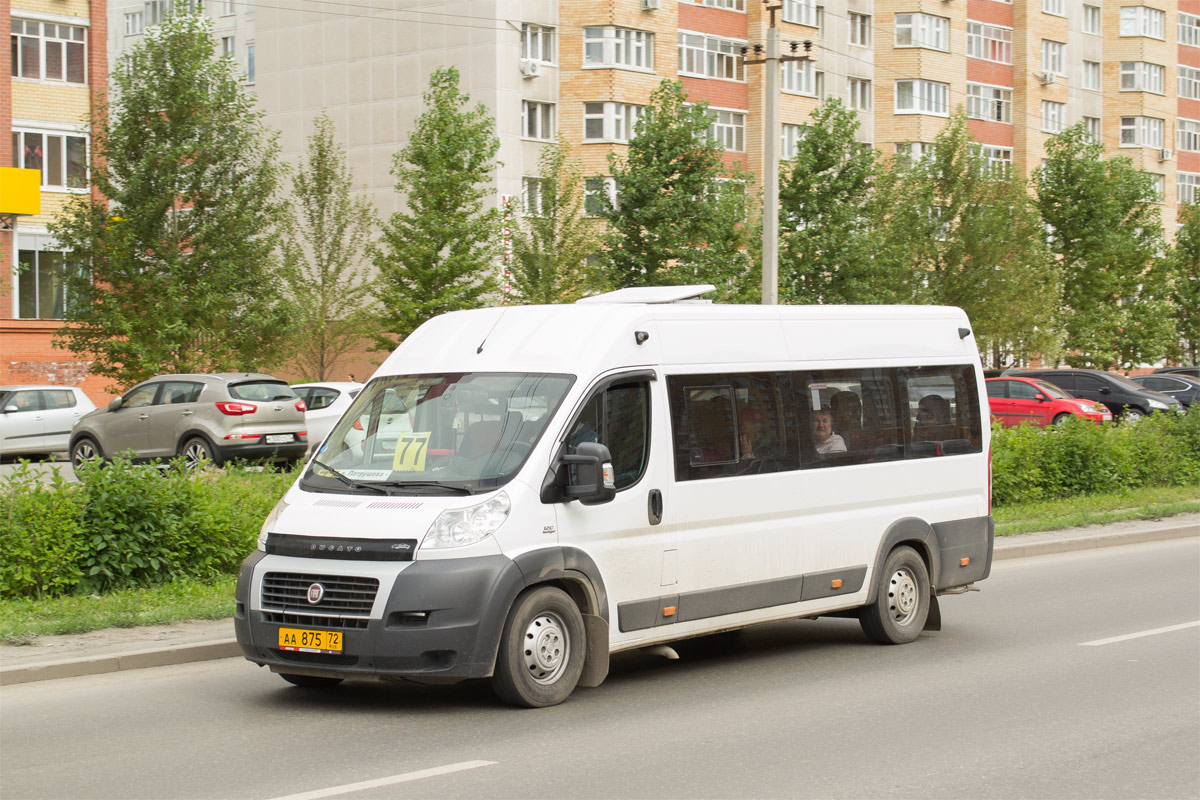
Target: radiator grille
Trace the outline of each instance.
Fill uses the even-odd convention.
[[[330,616],[366,616],[370,614],[379,585],[378,579],[364,577],[299,573],[269,572],[264,578],[262,589],[262,607],[264,611],[281,611],[297,613],[307,616],[319,614]],[[322,584],[324,591],[321,601],[314,604],[308,603],[308,589],[314,583]]]

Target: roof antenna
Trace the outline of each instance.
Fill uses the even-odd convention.
[[[502,308],[500,314],[480,343],[477,349],[477,354],[482,353],[487,340],[504,315],[508,308]]]

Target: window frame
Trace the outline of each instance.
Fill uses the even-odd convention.
[[[967,57],[1000,64],[1012,65],[1012,28],[975,21],[967,20]]]
[[[604,26],[583,26],[583,69],[622,69],[645,72],[654,72],[654,32],[621,26],[608,25]],[[642,53],[641,64],[619,60],[616,55],[622,50],[627,54]],[[589,60],[589,49],[599,45],[600,60]],[[600,36],[590,35],[591,31],[600,31]],[[630,36],[622,34],[635,34]]]
[[[1165,40],[1165,14],[1162,10],[1144,6],[1125,6],[1120,8],[1118,31],[1118,37],[1142,37]]]
[[[909,114],[921,114],[942,117],[949,117],[949,84],[940,82],[921,79],[905,79],[895,81],[894,88],[894,114],[900,115]],[[935,102],[933,111],[926,107],[926,101],[930,99],[926,91],[926,87],[939,89],[943,99],[942,109],[937,111]],[[912,84],[909,94],[915,104],[910,108],[904,108],[900,107],[901,92],[900,88],[901,84]]]
[[[1177,94],[1179,98],[1200,100],[1200,68],[1179,64],[1177,68]]]
[[[1200,172],[1195,173],[1179,171],[1177,174],[1177,203],[1181,205],[1185,203],[1197,204],[1200,203]]]
[[[1121,116],[1119,126],[1119,148],[1146,148],[1159,149],[1163,148],[1165,123],[1163,119],[1155,118],[1139,115]]]
[[[13,146],[13,167],[39,169],[41,176],[41,191],[83,194],[90,191],[90,136],[86,130],[72,126],[51,128],[24,124],[16,120],[12,126]],[[62,139],[59,148],[60,162],[58,166],[63,182],[51,183],[47,161],[49,160],[47,137]],[[82,148],[82,167],[78,185],[71,185],[72,166],[70,158],[71,140],[77,140]],[[41,136],[41,163],[34,167],[29,166],[25,157],[27,151],[26,136]]]
[[[1066,120],[1067,104],[1054,101],[1041,100],[1041,132],[1056,134],[1066,129]],[[1048,110],[1055,113],[1047,114]]]
[[[782,0],[781,18],[784,22],[818,28],[817,5],[815,0]]]
[[[554,27],[538,23],[522,22],[520,36],[520,44],[521,60],[533,60],[543,64],[552,65],[557,64],[557,45]]]
[[[967,118],[1012,125],[1013,88],[981,83],[968,82],[966,86],[967,90],[967,99],[966,112]],[[1001,112],[999,119],[992,113],[981,113],[981,109],[985,110],[999,108]]]
[[[521,138],[539,141],[551,141],[555,139],[556,131],[556,109],[554,103],[523,99],[521,103]]]
[[[872,112],[873,106],[873,83],[869,78],[850,77],[847,81],[847,106],[853,110],[866,113]]]
[[[725,152],[745,152],[746,121],[747,115],[746,110],[722,108],[710,106],[708,110],[711,120],[708,134],[709,140],[720,144]]]
[[[1066,59],[1065,55],[1066,47],[1065,43],[1047,39],[1041,39],[1041,58],[1042,72],[1058,76],[1065,76],[1065,69]]]
[[[21,16],[20,11],[15,11],[10,22],[10,38],[15,57],[11,63],[11,77],[15,79],[67,85],[86,86],[89,81],[90,27],[85,20],[55,15],[50,20],[43,16]],[[58,77],[49,77],[51,43],[58,44]],[[32,47],[36,47],[36,74],[28,74],[28,58]],[[28,25],[37,25],[37,33],[28,32]],[[47,26],[54,27],[54,34],[50,36],[46,34]],[[63,37],[63,28],[69,36]],[[73,71],[72,64],[77,65]]]
[[[950,22],[948,18],[917,12],[896,13],[894,21],[894,45],[895,49],[919,48],[936,50],[942,52],[950,52],[949,34],[950,30]],[[907,31],[907,42],[902,42],[902,29]],[[932,43],[926,39],[931,33],[935,39]]]
[[[1195,15],[1180,11],[1177,16],[1177,37],[1179,45],[1200,47],[1200,15]]]
[[[1084,3],[1082,7],[1081,29],[1084,34],[1093,35],[1102,35],[1102,6]]]
[[[1183,152],[1200,152],[1200,120],[1194,120],[1183,117],[1177,117],[1176,149]]]
[[[872,15],[859,12],[852,11],[847,13],[848,23],[848,45],[867,48],[872,47]]]
[[[745,67],[739,50],[746,45],[745,41],[698,32],[680,29],[678,33],[678,74],[709,80],[722,80],[740,83],[746,83]],[[695,60],[702,61],[701,71],[695,71]],[[729,67],[732,67],[733,77],[728,77]]]
[[[642,105],[612,101],[591,101],[583,103],[583,143],[614,143],[627,144],[636,134],[636,125],[646,107]],[[601,120],[602,134],[599,138],[588,135],[588,120]],[[600,112],[589,111],[589,106],[601,106]],[[623,132],[628,134],[622,139]]]
[[[1082,89],[1090,91],[1100,91],[1102,86],[1102,66],[1101,62],[1086,60],[1082,60]]]
[[[1154,63],[1141,61],[1121,61],[1119,68],[1119,91],[1126,92],[1147,92],[1161,95],[1165,94],[1165,67]]]

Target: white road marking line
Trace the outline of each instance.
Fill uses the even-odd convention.
[[[1081,646],[1098,646],[1149,636],[1200,626],[1200,621],[1194,621],[1145,631],[1128,634],[1105,639],[1081,643]]]
[[[499,762],[476,760],[411,772],[388,777],[354,783],[275,798],[271,800],[317,800],[358,791],[396,784],[492,765]]]

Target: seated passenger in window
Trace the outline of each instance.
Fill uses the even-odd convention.
[[[764,416],[761,410],[753,408],[746,408],[741,411],[738,418],[739,430],[739,460],[753,459],[766,457],[761,451],[767,447],[763,437],[764,427]]]
[[[833,432],[833,418],[832,409],[828,406],[823,406],[812,413],[813,441],[817,453],[822,455],[847,451],[846,444],[841,436]]]
[[[949,401],[943,396],[932,394],[924,397],[919,401],[914,429],[914,439],[926,441],[934,441],[958,438],[959,433],[957,427],[953,425],[951,418],[951,407]]]
[[[833,419],[833,428],[852,448],[857,449],[861,448],[862,428],[862,403],[858,395],[852,391],[840,391],[831,396],[830,403]]]

